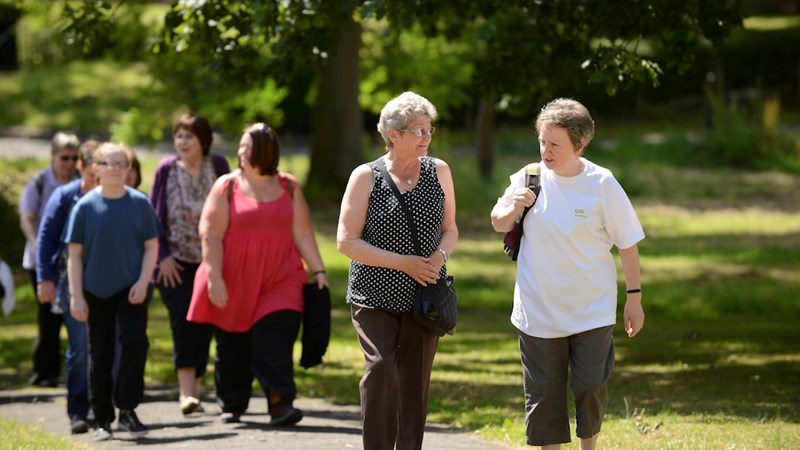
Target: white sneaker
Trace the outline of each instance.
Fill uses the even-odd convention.
[[[182,414],[188,415],[198,410],[199,405],[200,407],[200,402],[198,399],[191,396],[186,397],[180,401],[180,406]]]
[[[110,424],[99,424],[95,430],[93,434],[93,441],[97,442],[102,441],[106,441],[112,439],[113,436],[111,431]]]

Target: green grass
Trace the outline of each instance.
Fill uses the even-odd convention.
[[[743,173],[725,170],[685,169],[652,155],[664,151],[644,142],[621,143],[612,150],[596,149],[592,157],[613,168],[631,194],[648,236],[640,245],[646,324],[642,333],[632,340],[616,329],[617,364],[610,383],[610,405],[599,443],[601,448],[674,449],[769,449],[800,448],[800,306],[794,293],[800,291],[800,177],[771,172]],[[456,277],[461,307],[456,336],[442,338],[433,371],[429,418],[522,448],[524,444],[524,410],[516,332],[508,320],[516,267],[501,253],[500,235],[490,231],[488,213],[503,188],[508,173],[526,162],[523,156],[501,157],[492,181],[479,181],[472,160],[447,156],[455,173],[461,238],[449,267]],[[335,249],[336,206],[314,208],[315,227],[331,281],[334,304],[332,338],[324,366],[296,372],[300,396],[321,397],[337,403],[356,404],[363,361],[343,298],[349,262]],[[31,366],[30,350],[35,337],[33,296],[29,285],[21,284],[17,290],[20,305],[11,317],[0,319],[0,389],[22,388]],[[156,294],[151,307],[148,384],[176,384],[171,364],[171,342],[165,308]],[[305,158],[295,156],[282,159],[283,168],[304,176],[308,166]],[[146,190],[157,161],[152,155],[143,155]],[[31,161],[12,163],[20,177],[38,165]],[[0,173],[9,174],[9,161],[0,161]],[[206,388],[213,388],[210,376],[205,379]],[[578,448],[576,441],[564,448]]]

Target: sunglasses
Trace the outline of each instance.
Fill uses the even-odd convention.
[[[70,161],[77,162],[79,158],[80,157],[76,155],[74,156],[66,155],[62,155],[61,157],[60,155],[60,160],[66,162]]]

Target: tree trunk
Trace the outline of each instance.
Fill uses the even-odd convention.
[[[494,164],[493,145],[494,117],[495,115],[496,91],[492,90],[489,91],[480,99],[476,121],[476,142],[478,154],[478,167],[481,177],[485,180],[491,179]]]
[[[339,29],[334,54],[330,55],[317,80],[317,95],[312,110],[311,154],[310,169],[306,185],[306,195],[317,200],[326,201],[340,200],[351,171],[359,164],[364,162],[362,147],[363,120],[358,98],[360,78],[359,56],[361,31],[361,25],[351,19]]]

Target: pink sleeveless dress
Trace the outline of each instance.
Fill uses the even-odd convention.
[[[229,224],[223,240],[223,264],[222,271],[229,297],[226,307],[221,309],[213,305],[208,298],[208,274],[205,262],[201,263],[195,276],[192,300],[187,316],[189,322],[210,323],[228,332],[247,332],[262,317],[279,310],[303,311],[302,285],[307,282],[307,275],[299,253],[295,247],[292,234],[293,212],[292,198],[286,190],[285,179],[281,177],[280,182],[285,191],[278,199],[268,202],[258,202],[247,197],[239,190],[238,178],[233,178],[233,190],[230,202]],[[226,195],[227,188],[221,191],[221,195]]]

